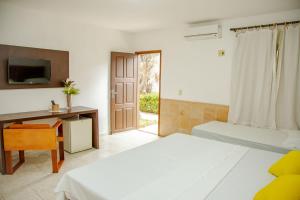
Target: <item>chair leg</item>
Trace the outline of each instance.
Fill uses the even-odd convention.
[[[59,153],[60,161],[64,160],[64,139],[62,131],[60,133],[59,131],[58,138],[58,143]]]
[[[12,158],[12,152],[10,151],[5,151],[6,166],[6,173],[9,174],[13,174]]]
[[[23,151],[19,151],[19,159],[18,163],[14,166],[13,167],[12,160],[12,152],[10,151],[5,151],[6,165],[6,173],[10,175],[14,173],[25,161],[24,151],[22,150]]]
[[[59,161],[57,161],[57,149],[53,150],[51,150],[52,164],[53,173],[58,173],[59,170],[64,161],[64,150],[63,135],[63,131],[62,126],[61,124],[58,128],[58,135],[57,139],[58,143],[59,159]]]
[[[58,173],[58,169],[57,158],[57,150],[55,149],[56,150],[51,150],[52,164],[52,169],[53,173]]]
[[[59,155],[58,170],[59,170],[62,165],[64,161],[64,144],[63,129],[62,124],[58,129],[58,138],[57,136],[58,146]]]
[[[19,153],[19,158],[20,162],[23,162],[21,163],[25,162],[25,157],[24,150],[20,150]]]

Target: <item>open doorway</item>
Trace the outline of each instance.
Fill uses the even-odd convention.
[[[159,115],[160,111],[161,60],[161,50],[156,51],[148,51],[132,53],[126,52],[111,52],[111,58],[110,103],[110,123],[111,133],[116,133],[130,130],[139,129],[139,130],[154,134],[159,135],[159,129],[160,119]]]
[[[149,51],[137,52],[138,68],[138,74],[137,89],[138,87],[137,96],[137,125],[139,130],[149,133],[153,134],[158,135],[159,127],[159,121],[160,99],[160,91],[161,57],[161,50],[155,51]]]

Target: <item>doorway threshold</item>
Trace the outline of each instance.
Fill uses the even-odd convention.
[[[152,125],[151,125],[138,129],[140,131],[156,135],[158,135],[158,124],[154,124]]]

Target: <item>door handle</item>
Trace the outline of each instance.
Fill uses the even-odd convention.
[[[114,90],[111,90],[111,94],[113,99],[115,96],[116,95],[119,93]]]

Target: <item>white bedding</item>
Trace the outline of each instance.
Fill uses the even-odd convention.
[[[205,200],[253,200],[253,196],[262,188],[272,181],[275,177],[268,172],[269,167],[283,156],[282,154],[256,149],[250,149],[247,153],[239,162],[216,187]]]
[[[250,127],[239,125],[235,125],[228,123],[221,122],[215,121],[214,121],[194,127],[192,131],[192,135],[216,140],[255,148],[282,153],[285,153],[293,149],[300,149],[300,131],[286,130],[276,130],[257,128]]]
[[[71,171],[65,174],[58,184],[55,190],[58,194],[58,199],[64,199],[64,195],[73,200],[184,200],[204,200],[224,178],[238,163],[247,153],[249,148],[181,134],[176,134],[145,145],[96,162],[92,164]]]

